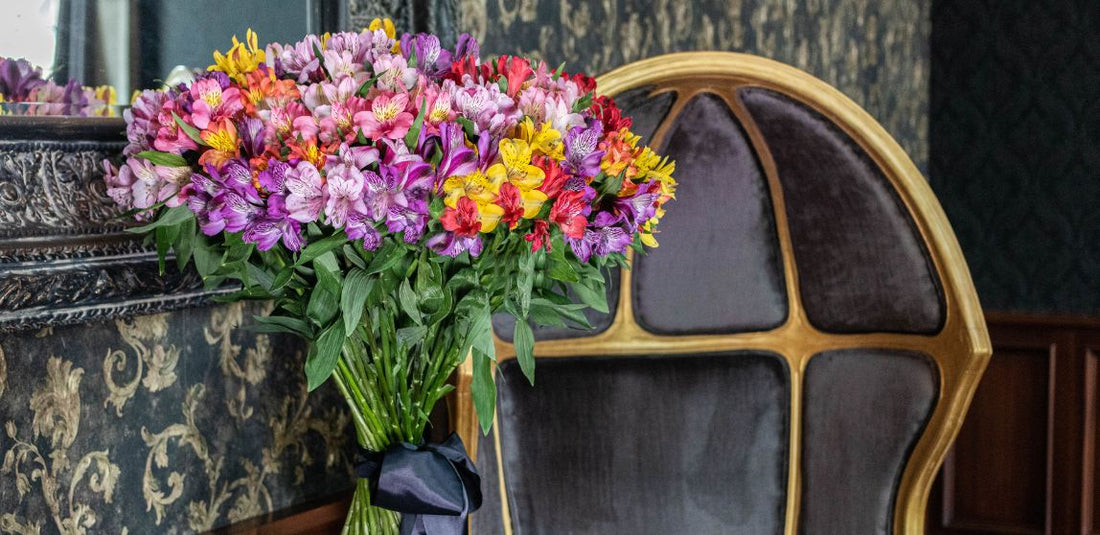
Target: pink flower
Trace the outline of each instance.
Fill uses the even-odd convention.
[[[232,87],[223,90],[217,79],[209,78],[195,81],[190,88],[190,95],[194,100],[192,107],[191,124],[203,131],[207,128],[210,122],[223,118],[231,118],[236,114],[243,110],[244,106],[239,89]]]
[[[419,75],[415,68],[408,67],[408,60],[400,55],[385,54],[378,57],[373,63],[373,72],[379,77],[375,85],[381,89],[396,92],[403,92],[416,86]]]
[[[333,80],[340,81],[349,80],[353,82],[357,85],[360,85],[367,80],[368,76],[363,67],[362,60],[356,61],[354,54],[350,51],[327,50],[323,52],[323,65]]]
[[[303,223],[309,223],[317,220],[325,203],[324,192],[324,182],[317,168],[309,162],[301,161],[293,168],[286,172],[285,185],[289,193],[286,199],[286,206],[290,218]]]
[[[372,101],[370,110],[356,113],[354,117],[355,124],[361,129],[364,136],[372,140],[387,139],[400,139],[406,135],[414,120],[413,115],[406,110],[408,103],[408,96],[405,92],[395,94],[381,94]]]
[[[325,210],[329,224],[338,229],[344,227],[352,214],[359,214],[366,218],[367,208],[363,199],[363,192],[365,183],[364,174],[353,166],[341,164],[330,169],[327,174],[327,200]]]

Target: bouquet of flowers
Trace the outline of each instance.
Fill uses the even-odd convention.
[[[532,324],[586,326],[584,307],[607,311],[603,266],[625,266],[626,251],[652,245],[663,204],[674,196],[673,163],[642,145],[610,97],[596,96],[593,78],[514,56],[482,62],[476,41],[464,34],[453,51],[442,48],[437,36],[425,34],[396,36],[391,21],[376,20],[361,33],[309,35],[296,44],[259,46],[251,31],[190,84],[142,93],[126,113],[128,142],[121,165],[105,162],[108,194],[144,224],[132,230],[151,233],[163,262],[170,249],[181,269],[191,261],[209,286],[239,280],[237,297],[275,300],[277,314],[259,319],[269,328],[296,333],[311,342],[305,369],[311,390],[331,377],[349,403],[360,447],[369,452],[395,452],[421,450],[426,422],[434,404],[452,389],[446,380],[464,359],[473,358],[472,394],[482,428],[488,431],[495,410],[494,345],[490,316],[501,311],[515,317],[514,341],[520,365],[530,381],[534,379]],[[345,533],[392,533],[401,521],[397,513],[381,507],[387,475],[368,460],[361,474]],[[462,489],[458,518],[477,505],[479,492],[468,484]],[[467,484],[471,480],[452,454],[464,457],[460,443],[449,451],[432,450],[448,458]],[[435,522],[419,514],[418,525]]]
[[[71,79],[64,85],[59,85],[52,80],[44,79],[42,75],[42,68],[33,66],[28,60],[9,58],[0,56],[0,114],[21,115],[112,116],[112,107],[115,103],[115,91],[111,86],[88,87],[82,86],[78,80]]]

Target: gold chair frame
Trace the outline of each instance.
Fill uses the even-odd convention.
[[[905,467],[894,504],[894,534],[923,534],[928,495],[936,473],[958,432],[991,352],[987,328],[966,262],[942,208],[921,173],[899,145],[866,111],[833,87],[803,71],[775,61],[746,54],[722,52],[691,52],[665,55],[628,64],[597,78],[600,93],[614,96],[636,87],[655,86],[651,94],[677,92],[675,101],[653,135],[650,145],[660,147],[674,119],[693,95],[706,92],[722,98],[742,124],[760,159],[770,190],[788,292],[789,317],[781,326],[767,331],[716,335],[663,336],[649,333],[636,322],[631,297],[631,271],[621,271],[620,295],[613,323],[606,331],[587,337],[537,342],[534,353],[540,358],[572,356],[694,353],[750,349],[768,351],[784,356],[790,368],[790,436],[785,534],[798,533],[801,482],[802,380],[810,357],[823,351],[859,347],[911,350],[927,353],[939,366],[939,395],[935,408]],[[777,177],[776,165],[755,122],[736,96],[737,90],[747,86],[765,88],[785,95],[823,114],[862,147],[885,174],[913,218],[943,286],[946,314],[942,331],[933,335],[883,333],[841,334],[822,332],[809,323],[802,303],[781,185]],[[468,358],[458,373],[451,422],[475,458],[480,435],[469,391],[473,369]],[[496,460],[498,481],[484,481],[486,485],[499,485],[506,534],[511,535],[511,520],[506,496],[499,438],[496,425],[488,438],[495,441]],[[496,347],[498,362],[516,357],[513,346],[497,338]],[[692,187],[686,179],[680,187]]]

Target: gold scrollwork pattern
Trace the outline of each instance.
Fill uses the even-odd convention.
[[[326,388],[308,394],[302,373],[305,345],[293,338],[252,332],[252,315],[270,313],[270,304],[241,303],[13,335],[0,348],[0,409],[4,430],[0,435],[0,532],[22,535],[105,533],[203,532],[326,495],[351,485],[349,420],[337,392]]]
[[[120,385],[114,381],[112,370],[123,372],[127,366],[128,356],[125,351],[117,349],[109,350],[103,364],[104,380],[110,393],[104,402],[104,407],[114,405],[117,416],[122,417],[124,405],[135,395],[140,383],[150,392],[156,392],[175,384],[177,377],[175,372],[179,357],[180,351],[175,345],[165,345],[168,328],[165,314],[116,320],[115,324],[122,339],[134,352],[136,367],[136,373],[130,381]]]
[[[81,404],[79,387],[85,370],[73,367],[73,363],[52,355],[47,362],[45,383],[33,392],[29,405],[33,413],[31,429],[33,437],[31,442],[21,439],[15,421],[7,420],[4,425],[5,433],[14,444],[6,451],[0,474],[13,476],[20,500],[30,493],[34,482],[39,484],[42,496],[58,532],[67,535],[83,535],[96,524],[98,517],[90,505],[79,500],[76,492],[79,485],[85,481],[92,493],[101,495],[104,503],[112,503],[120,472],[119,466],[111,461],[109,450],[93,451],[86,454],[72,468],[68,459],[69,450],[79,433]],[[0,514],[0,531],[29,535],[42,533],[43,520],[21,519],[16,513]],[[48,438],[49,450],[44,454],[36,444],[39,438]],[[64,488],[65,479],[69,479],[67,493]]]

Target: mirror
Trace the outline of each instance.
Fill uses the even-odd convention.
[[[68,0],[6,0],[0,3],[0,109],[0,121],[11,115],[58,115],[87,117],[118,116],[136,90],[157,88],[189,78],[190,71],[211,65],[213,51],[230,49],[233,36],[243,39],[249,27],[259,35],[260,44],[296,42],[306,34],[333,31],[346,26],[346,0]]]

